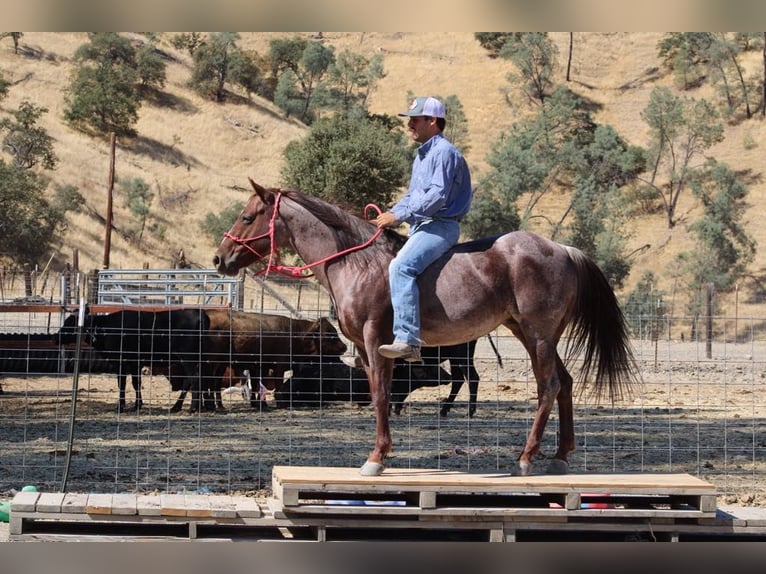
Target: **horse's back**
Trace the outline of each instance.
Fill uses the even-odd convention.
[[[577,288],[576,270],[565,246],[531,232],[517,231],[459,244],[428,269],[420,278],[424,339],[427,344],[451,344],[477,338],[490,332],[499,325],[504,325],[554,320],[553,331],[565,320],[573,304]]]

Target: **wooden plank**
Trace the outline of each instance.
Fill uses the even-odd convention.
[[[185,495],[181,494],[160,494],[160,507],[161,509],[160,514],[163,516],[186,516]]]
[[[237,514],[236,505],[232,496],[226,495],[209,495],[208,497],[210,502],[211,512],[211,516],[221,518],[236,518]]]
[[[564,507],[568,510],[579,510],[581,507],[581,497],[580,493],[567,493],[565,502]]]
[[[86,514],[110,515],[112,512],[112,494],[102,493],[90,493],[88,496],[86,506]]]
[[[636,494],[716,494],[716,489],[712,484],[687,474],[647,473],[623,474],[585,474],[516,476],[500,473],[491,474],[471,473],[434,469],[386,469],[380,476],[370,477],[361,476],[357,468],[324,467],[274,466],[273,471],[273,483],[280,485],[325,487],[332,486],[374,486],[379,488],[391,486],[439,489],[446,487],[460,489],[476,489],[480,491],[533,492],[580,492],[585,493],[598,492],[607,494],[613,491]]]
[[[419,495],[419,507],[425,509],[436,508],[436,492],[421,492]]]
[[[131,516],[137,514],[137,503],[135,494],[127,493],[117,493],[113,495],[112,502],[112,514],[117,515],[126,515]]]
[[[717,506],[717,497],[714,495],[703,495],[699,497],[699,502],[698,507],[702,512],[711,513],[715,513]]]
[[[208,496],[196,495],[185,495],[186,516],[198,518],[207,518],[212,516],[211,504]]]
[[[66,493],[61,507],[61,512],[64,513],[76,513],[74,514],[86,513],[87,499],[88,497],[86,493]]]
[[[45,512],[60,513],[65,494],[63,493],[56,493],[42,492],[37,500],[36,509],[37,512]]]
[[[255,499],[251,497],[241,496],[233,497],[237,516],[243,518],[260,518],[263,514],[259,505]]]
[[[34,492],[22,491],[15,495],[11,503],[11,515],[15,512],[33,512],[35,509],[37,501],[40,495],[40,492]]]
[[[136,498],[136,504],[137,514],[140,516],[161,516],[161,498],[157,495],[138,495]]]
[[[726,513],[726,518],[739,525],[753,527],[762,527],[766,526],[766,508],[760,507],[743,507],[723,506],[720,510]]]

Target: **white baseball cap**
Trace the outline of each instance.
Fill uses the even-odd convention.
[[[416,97],[410,105],[409,109],[405,112],[397,114],[400,116],[423,116],[441,118],[445,118],[446,113],[444,104],[437,99],[432,97]]]

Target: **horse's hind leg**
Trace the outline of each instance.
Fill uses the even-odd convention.
[[[549,474],[568,474],[568,454],[575,450],[575,442],[573,416],[573,379],[560,358],[557,354],[556,360],[557,372],[560,384],[560,390],[557,398],[560,426],[559,447],[547,470]]]
[[[561,383],[558,376],[556,347],[555,342],[534,340],[536,344],[531,344],[519,331],[518,327],[514,325],[512,330],[521,341],[529,353],[534,374],[537,382],[538,406],[526,443],[518,462],[521,475],[528,475],[532,473],[532,457],[539,453],[543,435],[554,404],[557,400],[561,387]]]

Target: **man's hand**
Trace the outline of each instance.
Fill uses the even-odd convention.
[[[384,212],[371,221],[380,229],[381,228],[392,227],[397,226],[399,222],[397,220],[395,215],[391,212]]]

